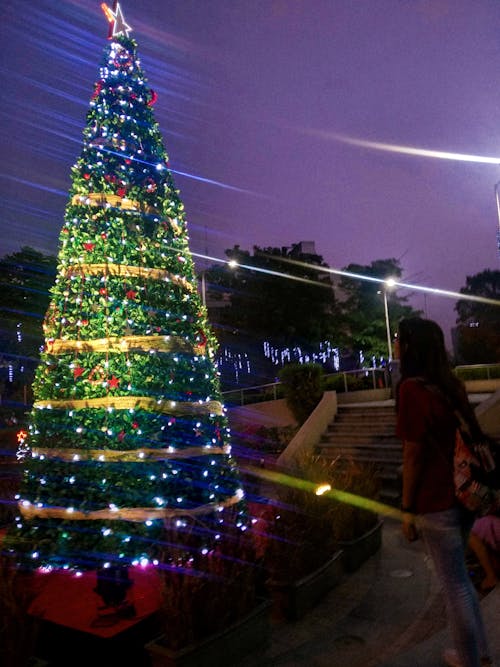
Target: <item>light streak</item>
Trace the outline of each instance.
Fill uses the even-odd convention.
[[[226,189],[242,193],[247,194],[264,199],[272,199],[265,195],[246,189],[241,188],[234,186],[229,185],[221,182],[192,174],[175,170],[169,167],[169,169],[172,173],[187,177],[188,178]]]
[[[285,273],[251,265],[248,265],[238,262],[237,267],[260,273],[288,279],[309,284],[315,284],[319,286],[331,288],[331,285],[326,285],[323,283],[313,280]],[[198,253],[191,252],[192,256],[211,261],[217,263],[226,264],[232,269],[236,268],[234,264],[234,260],[229,260],[210,256]],[[306,265],[307,266],[312,266],[315,268],[321,268],[314,265]]]
[[[388,505],[375,500],[337,489],[328,489],[321,496],[362,508],[387,517],[391,517],[397,519],[401,519],[403,514],[400,510]],[[255,468],[250,466],[242,468],[245,473],[249,473],[263,479],[286,486],[299,489],[310,492],[315,494],[318,487],[316,483],[286,474],[260,468]]]
[[[372,141],[361,139],[340,134],[323,131],[311,131],[313,134],[351,145],[366,148],[382,151],[422,157],[475,163],[500,165],[500,157],[474,155],[420,148],[416,147]]]
[[[270,198],[266,196],[253,191],[241,188],[193,174],[173,169],[169,166],[165,168],[173,174],[176,174],[194,180],[230,190],[262,198],[268,199]],[[108,153],[123,159],[123,160],[127,159],[138,163],[146,165],[152,168],[156,168],[156,164],[139,158],[132,154],[128,155],[118,151],[115,151],[107,147],[93,145],[91,140],[88,145],[102,153]]]
[[[4,173],[0,173],[0,177],[29,187],[58,195],[66,195],[67,193],[57,189],[44,186],[39,183],[34,182],[23,179]]]
[[[408,289],[461,300],[472,301],[500,307],[500,300],[438,288],[402,282],[391,279],[391,287]],[[338,269],[311,264],[283,257],[273,256],[273,258],[285,263],[293,264],[299,266],[318,272],[323,272],[341,276],[375,283],[387,286],[387,278],[380,278],[359,274]],[[300,282],[317,285],[323,287],[331,288],[331,284],[304,278],[290,274],[255,266],[237,263],[239,267],[259,273],[263,273]],[[191,254],[196,257],[218,263],[230,265],[231,260],[218,258],[198,253],[192,252]]]

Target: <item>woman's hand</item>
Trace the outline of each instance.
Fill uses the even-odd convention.
[[[415,519],[414,515],[408,512],[403,512],[402,527],[403,533],[408,541],[412,542],[418,539],[418,535],[415,523]]]

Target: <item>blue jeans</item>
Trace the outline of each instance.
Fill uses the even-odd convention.
[[[446,511],[425,514],[418,516],[418,526],[429,554],[433,561],[438,579],[442,587],[446,603],[448,622],[456,649],[464,667],[480,667],[480,658],[489,655],[485,632],[478,598],[465,564],[465,551],[473,517],[457,507]]]

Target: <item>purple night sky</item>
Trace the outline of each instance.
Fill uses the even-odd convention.
[[[372,142],[493,158],[500,155],[500,5],[497,0],[196,0],[122,0],[123,14],[131,27],[148,81],[159,95],[155,111],[189,219],[192,252],[221,257],[228,247],[279,246],[310,239],[332,269],[389,257],[401,258],[405,282],[459,291],[469,274],[500,267],[496,246],[497,214],[493,187],[500,179],[500,157],[485,163],[444,159],[384,151],[359,143]],[[80,152],[82,130],[107,35],[107,24],[98,0],[3,0],[0,8],[1,80],[0,256],[28,245],[55,254],[70,182],[70,168]],[[415,292],[411,302],[448,330],[454,321],[454,300]]]

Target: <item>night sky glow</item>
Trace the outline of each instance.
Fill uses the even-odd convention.
[[[310,239],[333,270],[386,257],[399,257],[405,272],[400,283],[429,287],[425,292],[400,287],[402,294],[412,293],[412,303],[447,329],[454,323],[453,299],[435,295],[430,287],[457,293],[469,274],[500,267],[495,237],[498,225],[494,188],[500,174],[500,104],[500,4],[494,0],[254,0],[164,0],[122,0],[123,14],[132,31],[149,83],[159,95],[154,109],[188,216],[192,251],[221,259],[228,247],[280,246]],[[28,244],[47,252],[56,252],[70,183],[70,169],[79,154],[84,123],[109,27],[98,0],[3,0],[0,9],[1,64],[0,171],[0,256]]]

